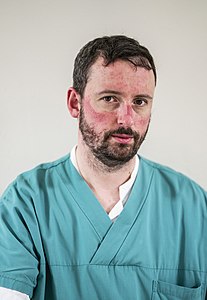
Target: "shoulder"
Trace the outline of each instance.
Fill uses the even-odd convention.
[[[11,198],[12,194],[17,193],[21,194],[22,193],[27,193],[31,194],[36,192],[39,187],[46,181],[50,181],[50,178],[55,178],[53,177],[57,176],[56,169],[60,167],[64,168],[64,165],[69,161],[70,155],[68,154],[54,161],[50,162],[42,163],[33,168],[18,175],[14,181],[9,184],[9,185],[3,194],[1,198],[1,200],[8,198]]]
[[[57,166],[62,165],[63,165],[69,160],[70,156],[69,154],[66,155],[54,161],[50,162],[42,163],[38,165],[32,169],[25,172],[19,175],[18,177],[29,177],[36,173],[41,172],[47,172],[51,170],[52,172]]]
[[[177,171],[172,168],[169,167],[147,159],[143,157],[140,157],[140,161],[143,166],[143,168],[149,168],[153,170],[153,180],[154,182],[158,187],[160,183],[165,189],[166,190],[169,188],[174,190],[174,192],[179,192],[180,194],[183,192],[189,193],[188,192],[199,194],[197,193],[204,195],[207,199],[207,193],[200,185],[190,178],[182,173]]]

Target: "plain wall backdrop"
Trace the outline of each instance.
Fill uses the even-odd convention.
[[[125,34],[138,40],[142,44],[148,47],[154,57],[158,75],[158,82],[155,95],[151,125],[147,138],[139,153],[150,159],[169,166],[187,175],[207,189],[206,171],[207,167],[207,141],[206,137],[207,121],[207,101],[206,97],[207,77],[207,0],[108,0],[103,1],[93,0],[35,0],[0,0],[0,161],[0,194],[4,189],[20,173],[33,167],[42,162],[54,160],[68,153],[77,140],[77,121],[72,119],[67,111],[66,100],[67,88],[72,85],[72,71],[74,58],[81,47],[90,40],[98,36],[117,34]]]

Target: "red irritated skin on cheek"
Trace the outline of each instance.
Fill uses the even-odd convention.
[[[90,101],[90,100],[86,98],[86,99],[82,100],[84,101],[84,111],[86,116],[90,117],[89,122],[90,124],[90,119],[93,124],[98,126],[99,123],[107,125],[108,122],[110,117],[110,113],[103,112],[99,112],[95,111],[93,107],[91,106]]]
[[[99,112],[94,109],[91,104],[89,100],[85,98],[84,108],[84,112],[88,123],[91,127],[95,129],[97,134],[104,134],[104,132],[112,130],[116,130],[120,128],[120,127],[129,128],[136,131],[138,130],[140,134],[146,131],[150,120],[150,116],[139,116],[133,111],[125,115],[125,112],[121,112],[120,114],[118,110],[107,112]],[[133,142],[133,136],[126,134],[113,134],[112,136],[113,140],[119,143],[125,144],[129,144]]]

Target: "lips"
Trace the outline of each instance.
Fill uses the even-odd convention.
[[[132,139],[133,141],[133,137],[132,135],[122,134],[113,134],[112,136],[117,142],[125,144],[131,143]]]

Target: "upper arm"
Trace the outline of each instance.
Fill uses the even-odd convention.
[[[34,233],[32,233],[31,229],[38,225],[34,215],[32,211],[32,204],[28,190],[24,187],[19,188],[15,183],[3,196],[0,203],[0,278],[0,286],[25,293],[31,297],[34,289],[37,283],[39,259],[38,258],[37,248],[35,244],[38,240]]]

